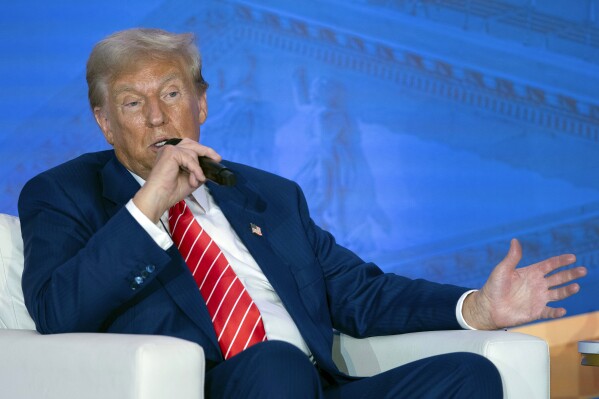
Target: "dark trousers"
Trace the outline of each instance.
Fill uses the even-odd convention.
[[[495,366],[487,359],[479,355],[463,352],[451,353],[427,358],[404,365],[372,377],[363,378],[338,386],[330,386],[323,390],[320,376],[316,369],[303,352],[292,345],[281,341],[267,341],[253,346],[210,370],[206,375],[205,390],[207,399],[228,398],[273,398],[298,399],[319,398],[326,399],[341,398],[345,399],[362,398],[380,399],[385,398],[472,398],[499,399],[503,397],[501,378]]]

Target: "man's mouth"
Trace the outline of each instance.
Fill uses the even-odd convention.
[[[168,139],[164,139],[164,140],[159,141],[153,144],[153,146],[157,147],[158,148],[159,148],[165,145]]]

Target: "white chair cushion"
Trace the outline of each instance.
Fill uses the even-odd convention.
[[[0,214],[0,328],[13,329],[24,329],[35,330],[35,325],[28,312],[24,304],[23,295],[21,285],[21,278],[23,270],[23,244],[21,236],[19,219],[17,217],[5,214]]]

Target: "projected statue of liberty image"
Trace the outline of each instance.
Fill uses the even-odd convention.
[[[222,92],[218,100],[219,106],[213,108],[219,111],[209,117],[205,127],[206,135],[210,145],[220,148],[224,156],[228,159],[247,164],[259,168],[272,171],[273,146],[275,127],[268,103],[261,99],[255,80],[256,80],[257,61],[255,55],[248,53],[243,53],[236,58],[236,62],[226,68],[220,69],[218,81],[213,84],[218,92]]]
[[[376,248],[373,232],[374,227],[389,228],[390,224],[376,200],[376,194],[372,172],[362,148],[361,134],[357,121],[347,109],[345,86],[339,81],[326,77],[315,77],[309,84],[307,74],[304,68],[297,68],[293,75],[294,95],[304,126],[303,158],[293,178],[299,183],[310,200],[312,215],[322,227],[333,232],[337,237],[338,241],[356,250],[368,252]]]

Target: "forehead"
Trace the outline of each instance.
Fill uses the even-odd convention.
[[[168,84],[178,82],[186,85],[191,83],[191,79],[188,71],[184,66],[183,62],[177,58],[171,59],[149,59],[142,59],[132,63],[115,74],[109,82],[109,93],[113,96],[119,95],[120,93],[134,91],[146,91],[156,89]]]

